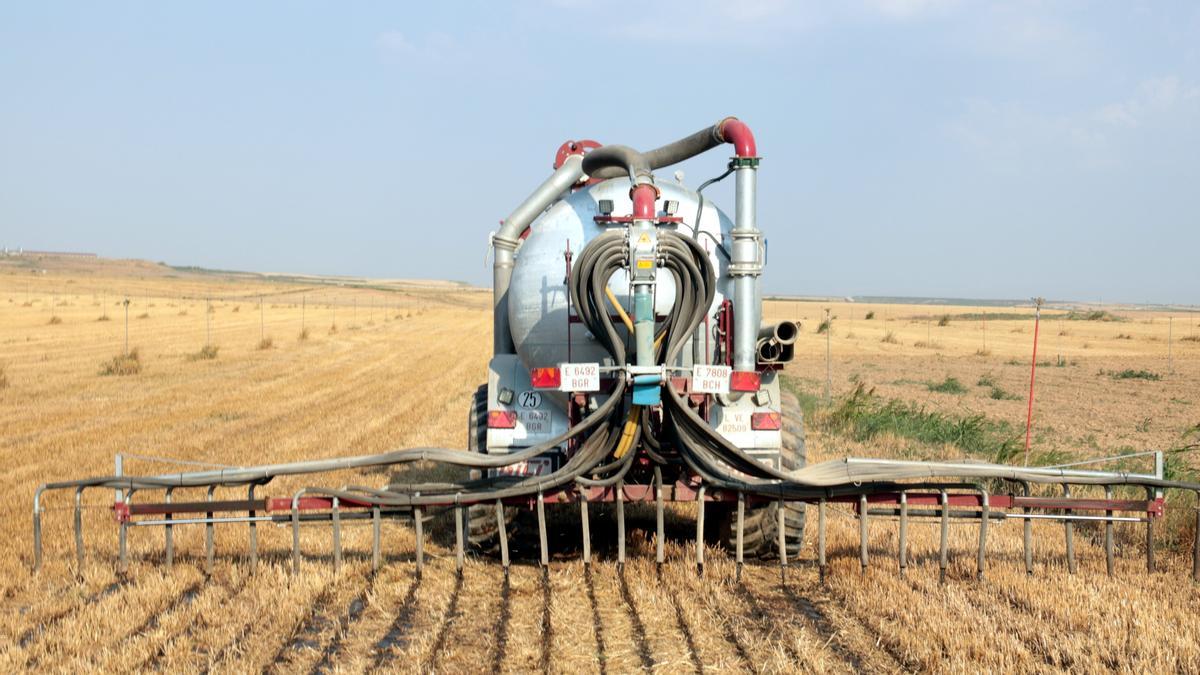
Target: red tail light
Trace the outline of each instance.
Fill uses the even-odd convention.
[[[776,412],[768,412],[766,413],[754,413],[751,417],[751,428],[754,430],[781,430],[781,414]]]
[[[488,417],[487,424],[488,428],[507,429],[515,428],[517,420],[517,413],[514,411],[498,410],[488,411]]]
[[[759,373],[752,371],[735,371],[731,374],[730,385],[731,391],[746,392],[755,392],[759,390],[761,382]]]
[[[530,375],[531,383],[534,388],[543,389],[558,389],[561,384],[561,371],[556,367],[531,368]]]

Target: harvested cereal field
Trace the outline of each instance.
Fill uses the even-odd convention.
[[[1077,574],[1068,573],[1061,522],[1033,525],[1034,574],[1024,571],[1020,521],[996,522],[988,538],[987,576],[976,579],[977,524],[953,525],[946,582],[939,583],[939,529],[922,521],[910,526],[907,571],[897,570],[897,527],[890,517],[870,520],[864,569],[857,517],[847,508],[830,506],[827,575],[822,584],[816,564],[816,515],[810,507],[803,551],[788,567],[750,563],[737,583],[732,555],[713,543],[706,550],[702,576],[695,566],[693,505],[672,505],[666,527],[666,565],[656,567],[654,509],[629,506],[628,564],[616,565],[616,531],[609,506],[591,510],[594,565],[581,564],[576,510],[553,512],[552,560],[543,570],[535,554],[518,555],[507,579],[495,559],[471,556],[456,576],[452,517],[433,513],[424,572],[416,575],[414,529],[405,521],[384,521],[382,564],[372,571],[370,528],[355,520],[342,526],[343,566],[334,572],[328,524],[301,527],[301,571],[292,574],[290,527],[258,526],[258,564],[248,561],[245,525],[216,527],[213,574],[205,575],[204,526],[175,526],[173,567],[165,566],[162,530],[130,528],[128,574],[119,575],[112,502],[91,491],[82,511],[86,558],[76,563],[69,493],[53,494],[44,505],[45,565],[31,573],[30,504],[39,482],[111,472],[114,454],[124,452],[127,471],[160,457],[220,466],[361,454],[410,447],[466,448],[466,411],[491,354],[491,295],[466,287],[387,282],[335,287],[321,280],[204,274],[130,263],[55,269],[44,275],[0,266],[0,457],[8,468],[0,561],[0,663],[5,671],[463,672],[798,671],[1197,671],[1200,667],[1199,590],[1191,579],[1195,497],[1168,493],[1168,516],[1155,533],[1156,572],[1147,574],[1143,525],[1117,524],[1115,575],[1106,575],[1102,525],[1076,523]],[[848,455],[917,458],[1022,458],[1033,325],[1029,309],[766,302],[766,319],[802,322],[796,358],[786,369],[789,411],[806,410],[809,463]],[[1047,310],[1042,317],[1031,461],[1044,464],[1145,450],[1181,449],[1200,441],[1200,348],[1196,314],[1111,309],[1106,320]],[[865,410],[907,410],[925,420],[974,421],[971,435],[932,439],[898,424],[870,430],[842,414],[850,401]],[[259,491],[288,497],[304,483],[280,477]],[[1193,476],[1198,464],[1180,452],[1168,464],[1176,476]],[[379,484],[387,475],[350,470],[337,482]],[[827,340],[832,357],[831,401],[823,402]],[[827,305],[833,318],[825,332],[816,332]]]

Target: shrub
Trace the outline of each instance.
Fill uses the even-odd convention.
[[[881,338],[881,342],[889,344],[899,344],[899,341],[896,337],[894,331],[887,331],[885,335]]]
[[[945,327],[949,325],[951,318],[949,314],[943,314],[939,319],[937,325],[940,327]]]
[[[100,376],[121,376],[134,375],[141,372],[142,365],[138,348],[134,348],[126,354],[120,354],[101,364]]]
[[[57,325],[62,323],[62,319],[55,315],[49,319],[48,324],[51,325]]]
[[[821,322],[816,330],[817,334],[822,334],[827,332],[830,328],[831,323],[829,319],[826,319]]]
[[[987,373],[979,377],[977,381],[977,386],[986,387],[991,387],[996,386],[996,382],[993,375],[991,373]]]
[[[959,380],[951,376],[946,376],[942,382],[938,383],[931,383],[927,385],[928,390],[932,392],[955,394],[964,394],[966,389]]]
[[[217,358],[219,347],[214,345],[205,345],[197,353],[190,354],[186,357],[188,361],[211,360]]]
[[[1069,320],[1102,321],[1104,322],[1125,321],[1126,319],[1116,316],[1105,310],[1094,310],[1090,311],[1072,311],[1062,318]]]
[[[1126,369],[1121,371],[1101,371],[1101,374],[1106,374],[1115,380],[1135,379],[1139,379],[1151,381],[1156,381],[1161,380],[1161,376],[1153,372],[1144,370]]]
[[[1200,342],[1200,335],[1190,335],[1179,338],[1183,341],[1196,342]]]
[[[989,393],[989,397],[994,400],[1020,400],[1023,398],[1018,395],[1010,393],[998,386],[992,386]]]
[[[267,350],[273,348],[273,342],[272,338],[268,337],[264,337],[258,344],[257,350]]]
[[[865,316],[865,320],[870,320],[874,319],[875,315],[875,311],[868,311]]]

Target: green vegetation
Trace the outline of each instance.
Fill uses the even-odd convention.
[[[958,379],[951,376],[946,376],[943,381],[936,383],[927,383],[927,389],[932,392],[955,394],[958,395],[966,393],[967,390]]]
[[[977,381],[977,386],[986,387],[991,387],[996,386],[996,382],[994,376],[989,372],[981,376]]]
[[[830,328],[831,323],[830,319],[823,319],[816,330],[817,334],[822,334],[827,332]]]
[[[1068,320],[1079,321],[1091,321],[1114,322],[1127,321],[1128,319],[1114,315],[1105,310],[1092,310],[1090,311],[1071,311],[1061,318]]]
[[[141,372],[142,365],[138,348],[134,348],[126,354],[120,354],[101,364],[100,375],[105,376],[124,376],[137,374]]]
[[[998,386],[991,386],[989,394],[989,398],[996,400],[1022,400],[1022,396],[1011,393]]]
[[[204,345],[197,353],[190,354],[186,357],[188,361],[211,360],[217,358],[219,347],[212,345]]]
[[[874,319],[875,315],[875,311],[868,311],[865,316],[865,320],[870,320]]]
[[[1107,375],[1115,380],[1138,379],[1152,381],[1156,381],[1161,380],[1161,375],[1150,371],[1130,369],[1126,369],[1120,371],[1102,370],[1098,373],[1101,375]]]

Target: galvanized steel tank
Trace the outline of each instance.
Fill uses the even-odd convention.
[[[571,346],[568,351],[568,308],[567,271],[564,254],[568,249],[577,255],[589,241],[609,228],[625,228],[625,224],[596,223],[600,200],[612,200],[615,216],[631,214],[630,182],[626,177],[610,180],[578,190],[554,204],[531,225],[530,233],[517,251],[507,302],[510,329],[517,353],[526,368],[553,366],[566,362],[602,362],[610,357],[580,323],[570,324]],[[698,234],[695,228],[700,196],[673,180],[656,183],[662,193],[657,206],[661,212],[667,201],[678,202],[678,208],[674,215],[682,217],[682,224],[661,226],[695,238],[709,255],[718,278],[717,293],[709,313],[708,340],[701,335],[699,348],[703,361],[709,361],[714,347],[712,318],[728,291],[727,258],[717,250],[719,245],[727,248],[733,222],[709,200],[704,200]],[[655,309],[660,316],[668,313],[674,301],[674,277],[660,269],[657,279]],[[628,279],[625,271],[618,271],[610,281],[610,287],[626,309],[630,308]],[[687,346],[683,351],[682,365],[691,365],[693,349]],[[619,333],[624,337],[625,331],[617,321]]]

